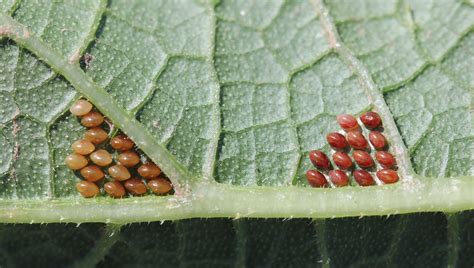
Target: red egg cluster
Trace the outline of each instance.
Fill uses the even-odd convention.
[[[116,198],[122,198],[128,193],[135,196],[141,196],[148,193],[148,189],[155,194],[168,194],[174,189],[169,180],[163,175],[159,167],[151,161],[146,161],[142,163],[141,158],[135,148],[135,143],[126,136],[122,134],[116,135],[111,139],[109,143],[105,143],[109,138],[109,134],[101,127],[105,121],[103,115],[99,112],[94,110],[92,104],[86,100],[80,99],[74,103],[70,109],[71,113],[79,117],[82,125],[89,128],[84,134],[83,138],[74,142],[71,146],[73,153],[67,156],[65,160],[66,165],[71,169],[77,171],[84,180],[82,180],[76,184],[76,189],[82,196],[87,198],[97,196],[101,194],[99,186],[102,186],[105,192],[110,196]]]
[[[337,122],[344,131],[344,135],[338,132],[329,133],[325,138],[333,150],[332,159],[332,163],[326,154],[319,150],[313,150],[309,152],[309,158],[313,165],[320,170],[311,169],[306,172],[307,181],[313,187],[326,187],[330,185],[337,187],[342,187],[348,185],[350,181],[349,175],[351,174],[355,182],[361,186],[368,186],[376,184],[389,184],[397,182],[399,179],[398,174],[395,170],[396,161],[394,157],[388,150],[388,143],[383,133],[382,122],[380,116],[375,112],[370,111],[361,115],[359,119],[368,131],[368,142],[356,118],[349,114],[342,114],[337,116]],[[373,174],[375,174],[378,181],[374,179]],[[376,158],[376,163],[373,159],[372,156]]]

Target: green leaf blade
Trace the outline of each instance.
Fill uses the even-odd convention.
[[[81,25],[82,33],[70,39],[75,42],[52,44],[61,30],[56,22],[41,17],[41,12],[65,10],[61,15],[68,16],[69,7],[59,6],[39,7],[38,20],[31,20],[33,32],[29,32],[14,21],[5,20],[16,32],[4,32],[35,55],[31,55],[6,41],[3,57],[9,63],[18,62],[9,72],[34,73],[35,80],[28,80],[26,75],[17,75],[13,81],[6,79],[4,99],[10,102],[7,109],[2,109],[4,142],[11,153],[2,155],[4,189],[21,189],[28,180],[18,183],[11,180],[15,164],[15,150],[29,144],[11,134],[17,121],[33,121],[44,134],[43,149],[32,148],[31,156],[48,162],[40,172],[30,166],[29,171],[49,176],[34,182],[38,193],[32,193],[31,198],[59,199],[78,198],[72,187],[78,178],[64,166],[61,159],[67,152],[67,143],[77,138],[81,127],[64,114],[69,104],[77,95],[63,78],[92,101],[112,122],[135,140],[140,148],[159,163],[177,186],[179,198],[199,205],[160,214],[172,218],[186,217],[202,213],[210,204],[214,190],[221,189],[229,200],[248,194],[248,203],[255,198],[252,185],[281,186],[281,193],[290,199],[301,190],[310,199],[325,194],[327,201],[346,199],[337,189],[324,190],[298,189],[288,185],[307,186],[303,174],[311,166],[306,156],[309,150],[324,147],[324,134],[337,129],[333,116],[343,112],[358,113],[374,107],[382,115],[392,151],[396,154],[402,183],[381,191],[385,196],[403,194],[404,187],[425,193],[438,184],[412,173],[411,156],[417,172],[432,176],[462,175],[470,160],[456,153],[462,142],[471,140],[472,134],[460,126],[471,123],[470,116],[464,116],[470,97],[466,92],[466,82],[452,74],[449,58],[466,52],[465,45],[451,49],[448,45],[444,51],[448,55],[443,63],[427,67],[430,61],[420,52],[421,66],[404,60],[412,52],[393,54],[388,42],[400,37],[393,45],[413,47],[414,53],[419,53],[418,43],[410,38],[414,33],[405,23],[406,15],[398,5],[395,9],[404,19],[394,16],[390,5],[372,7],[363,13],[366,19],[347,17],[334,6],[329,5],[339,23],[335,23],[321,1],[297,2],[262,2],[260,8],[244,5],[237,9],[234,2],[222,2],[215,7],[207,3],[189,3],[190,9],[182,10],[170,3],[160,7],[151,2],[135,3],[128,9],[123,8],[124,2],[112,3],[105,12],[100,5],[92,6]],[[457,90],[453,99],[430,97],[426,111],[418,106],[421,127],[414,127],[409,114],[413,106],[396,107],[398,101],[390,102],[392,94],[422,91],[437,81]],[[84,45],[102,15],[104,19],[94,41],[85,57],[85,74],[71,61],[72,51],[81,46],[76,39],[81,36]],[[439,209],[446,211],[470,207],[465,191],[457,192],[453,185],[458,181],[469,185],[469,178],[457,177],[443,184],[459,198],[456,204],[443,204],[446,192],[438,197]],[[382,193],[380,200],[391,212],[433,210],[427,198],[419,207],[388,203]],[[222,202],[212,215],[238,215],[247,208]],[[370,206],[366,208],[334,210],[335,216],[377,213]],[[314,211],[313,204],[307,204],[296,216],[328,215],[329,207]],[[253,215],[273,214],[272,210],[253,203]],[[349,190],[364,203],[365,189],[356,187]],[[380,64],[372,65],[381,56],[390,58],[392,63],[380,69]],[[28,5],[20,6],[14,16],[27,17]],[[146,25],[132,19],[140,13],[149,19]],[[278,188],[262,187],[270,200]],[[390,35],[379,25],[385,25],[399,34]],[[411,69],[404,70],[393,62],[405,62]],[[442,156],[431,159],[425,156],[433,151]],[[153,13],[171,10],[162,17],[156,18]],[[385,90],[392,114],[379,88]],[[446,126],[447,118],[456,117],[460,119]],[[296,208],[296,202],[285,209],[287,214]],[[100,204],[119,201],[98,198]],[[381,83],[378,74],[392,78]],[[431,132],[429,120],[440,132]],[[453,144],[453,149],[443,144],[440,139]],[[456,131],[449,133],[442,129],[449,126]],[[168,201],[157,198],[157,204],[163,205]],[[214,180],[237,186],[214,184]],[[469,57],[464,57],[463,64],[469,64]],[[58,76],[47,65],[51,66],[62,76]],[[439,96],[446,94],[440,86]],[[402,138],[406,141],[410,151],[406,149]],[[75,214],[65,211],[73,219]],[[470,40],[467,36],[460,44]],[[375,194],[377,189],[367,188]],[[11,112],[17,107],[18,113]]]

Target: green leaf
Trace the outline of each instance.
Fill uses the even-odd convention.
[[[20,266],[55,266],[98,267],[156,266],[174,267],[178,266],[209,267],[235,266],[310,267],[385,266],[400,267],[445,267],[451,265],[457,267],[470,267],[474,262],[472,255],[473,245],[468,237],[472,237],[474,226],[472,211],[456,215],[455,225],[451,219],[440,213],[399,215],[388,217],[343,218],[312,222],[306,219],[296,219],[284,221],[280,219],[241,219],[236,221],[223,219],[203,220],[192,219],[173,222],[140,223],[123,226],[119,232],[118,226],[92,223],[77,226],[73,224],[24,225],[14,225],[8,224],[0,226],[0,264],[7,267]]]
[[[427,213],[380,217],[309,220],[189,220],[147,224],[119,225],[124,223],[204,217],[323,218],[441,211],[445,213],[473,209],[474,187],[472,103],[474,54],[474,7],[470,1],[436,1],[428,4],[418,0],[396,1],[224,1],[216,2],[187,0],[180,3],[163,1],[0,1],[0,45],[0,221],[8,223],[59,222],[103,222],[116,224],[50,225],[44,226],[0,225],[0,266],[52,265],[103,266],[160,264],[187,266],[306,266],[319,263],[324,266],[379,266],[396,263],[402,266],[471,266],[474,261],[466,252],[473,251],[468,238],[472,233],[472,212],[457,214]],[[115,200],[104,196],[86,200],[78,195],[73,186],[80,178],[63,165],[71,143],[82,135],[84,128],[67,111],[69,105],[80,96],[86,97],[165,171],[175,185],[177,195],[164,197],[152,196]],[[372,108],[381,114],[391,150],[396,155],[401,182],[387,186],[310,189],[303,174],[311,166],[306,155],[310,149],[323,148],[326,152],[325,134],[336,129],[335,115],[342,113],[358,114]],[[17,249],[23,245],[31,258],[21,258]],[[81,68],[79,61],[84,54],[89,60]],[[37,262],[39,251],[44,263]]]

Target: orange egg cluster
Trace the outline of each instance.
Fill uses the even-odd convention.
[[[326,140],[333,150],[332,159],[332,163],[325,153],[319,150],[313,150],[309,152],[309,158],[313,165],[320,170],[311,169],[306,172],[306,177],[309,184],[313,187],[325,187],[329,186],[340,187],[347,186],[350,182],[349,176],[351,173],[355,183],[361,186],[368,186],[376,184],[389,184],[397,182],[399,178],[395,168],[396,162],[394,156],[388,150],[388,144],[386,138],[382,133],[383,129],[381,118],[376,112],[371,111],[365,113],[360,116],[360,121],[369,131],[367,140],[356,118],[349,114],[342,114],[337,116],[337,122],[344,131],[344,133],[334,132],[330,133],[326,136]],[[378,181],[374,179],[373,174],[375,174]],[[373,161],[372,154],[377,161]],[[334,163],[337,169],[332,168]]]
[[[78,172],[83,179],[75,185],[77,190],[83,197],[90,198],[101,194],[100,186],[110,196],[116,198],[121,198],[129,194],[135,196],[142,196],[146,194],[150,191],[159,195],[163,195],[172,192],[173,186],[157,165],[150,161],[143,162],[139,154],[134,150],[135,144],[126,136],[122,134],[117,135],[111,138],[109,143],[105,143],[109,138],[108,133],[101,127],[105,121],[103,115],[99,112],[94,110],[92,104],[86,100],[80,99],[73,104],[70,109],[71,113],[79,117],[82,125],[89,128],[84,134],[83,139],[73,142],[71,146],[73,153],[67,156],[65,160],[66,165],[71,169]]]

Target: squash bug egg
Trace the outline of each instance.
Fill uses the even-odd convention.
[[[90,157],[91,161],[97,165],[100,166],[107,166],[111,164],[112,162],[112,158],[111,154],[107,151],[103,149],[99,149],[91,154]]]
[[[101,128],[97,127],[95,127],[86,131],[84,135],[84,138],[89,141],[96,145],[99,144],[103,143],[106,139],[107,141],[108,136],[107,132]]]
[[[140,162],[140,158],[137,153],[136,153],[132,151],[127,151],[118,155],[117,159],[119,163],[126,167],[133,167],[139,163]]]
[[[122,181],[129,179],[131,176],[131,175],[127,168],[122,165],[116,164],[118,165],[116,165],[109,167],[108,171],[109,175],[115,179],[115,180]]]
[[[387,168],[388,168],[394,165],[396,161],[395,160],[394,156],[390,153],[386,151],[379,151],[375,153],[375,157],[378,162],[383,166]]]
[[[119,151],[126,151],[131,150],[134,146],[134,145],[133,141],[128,138],[127,136],[123,135],[118,135],[111,139],[110,144],[112,147],[113,148]]]
[[[387,184],[389,184],[397,182],[399,179],[397,172],[393,170],[389,169],[383,169],[376,172],[377,177],[382,181]]]
[[[326,137],[327,142],[334,148],[337,149],[344,149],[348,145],[345,137],[341,134],[336,132],[331,132],[333,133],[329,133]]]
[[[350,168],[352,165],[353,164],[351,158],[344,152],[335,152],[332,157],[335,164],[340,168],[345,170]]]
[[[313,187],[325,187],[327,183],[327,182],[324,175],[320,172],[316,170],[308,170],[306,173],[306,177],[309,184]]]
[[[372,129],[373,129],[379,126],[381,122],[381,119],[378,113],[370,111],[363,114],[360,118],[361,121],[367,128]]]
[[[68,155],[65,159],[65,162],[68,167],[73,170],[77,170],[81,169],[87,165],[88,161],[83,155],[75,154],[70,154],[72,155]]]
[[[153,193],[161,195],[169,193],[172,189],[173,188],[171,183],[167,180],[163,178],[156,178],[149,181],[148,182],[148,186]]]
[[[77,190],[83,197],[88,198],[93,197],[98,195],[100,191],[99,190],[98,186],[95,183],[87,181],[80,181],[75,186]]]
[[[386,140],[383,134],[378,131],[371,131],[369,134],[369,140],[372,145],[377,149],[383,149],[386,145]]]
[[[367,148],[368,144],[362,133],[358,131],[349,131],[346,136],[348,144],[355,149],[363,149]]]
[[[329,169],[330,165],[330,162],[327,156],[322,151],[318,150],[311,150],[309,154],[310,161],[311,161],[313,165],[322,169]]]
[[[102,179],[105,175],[103,171],[97,166],[93,165],[92,165],[84,167],[80,170],[80,174],[82,175],[84,179],[88,181],[95,182]]]
[[[92,110],[93,106],[92,105],[89,101],[82,99],[78,100],[70,107],[70,112],[74,115],[78,116],[82,116],[88,113]]]
[[[374,163],[369,153],[365,151],[358,150],[354,150],[352,153],[352,155],[354,159],[359,166],[363,168],[368,168],[373,166],[374,164]]]
[[[349,181],[349,179],[345,172],[344,172],[340,170],[332,170],[330,171],[329,172],[329,176],[334,185],[335,185],[338,187],[342,187],[348,185]]]
[[[71,146],[75,153],[82,155],[87,155],[91,153],[95,150],[95,146],[89,141],[84,139],[82,139],[74,142],[73,143]]]
[[[355,170],[353,173],[354,178],[357,183],[361,186],[367,186],[374,185],[375,182],[371,174],[368,172],[364,170]]]
[[[133,195],[142,195],[146,193],[147,191],[146,185],[145,185],[143,181],[137,178],[133,178],[126,181],[125,181],[124,185],[128,192],[132,194]]]
[[[104,121],[104,119],[103,115],[98,112],[92,111],[82,117],[81,122],[82,125],[89,128],[96,127],[100,126]]]
[[[104,190],[112,197],[116,198],[120,198],[124,196],[126,192],[125,193],[125,189],[121,183],[117,181],[112,181],[104,184]]]
[[[138,168],[138,172],[140,175],[141,176],[146,179],[150,179],[158,177],[161,173],[161,172],[160,168],[153,163],[149,162],[142,165]]]
[[[342,128],[346,131],[348,131],[355,130],[359,128],[359,126],[355,117],[349,114],[341,114],[336,117],[337,121],[341,127]]]

